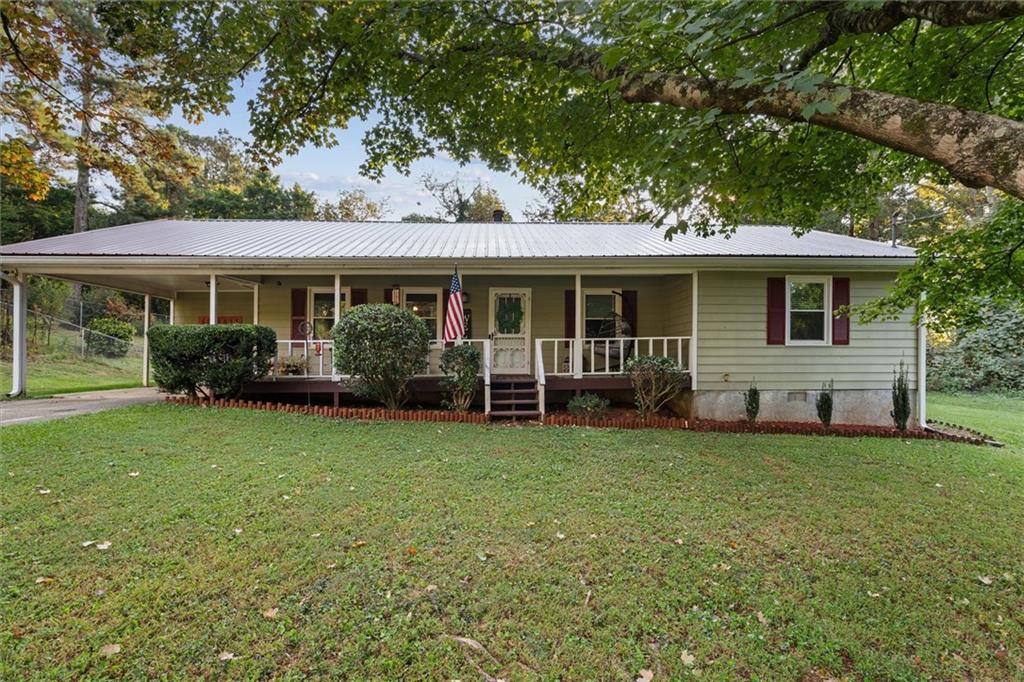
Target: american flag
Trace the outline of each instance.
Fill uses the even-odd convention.
[[[451,281],[450,292],[444,326],[443,341],[447,343],[463,338],[465,333],[465,322],[460,278],[456,268]]]

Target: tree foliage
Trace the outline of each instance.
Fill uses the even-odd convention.
[[[950,392],[966,392],[987,391],[1024,394],[1024,305],[1011,307],[988,304],[982,308],[985,324],[972,328],[959,330],[948,338],[940,338],[929,347],[927,370],[929,389]]]
[[[458,178],[446,181],[442,181],[428,174],[422,177],[423,188],[431,194],[440,205],[442,210],[442,218],[456,222],[492,222],[496,211],[502,211],[503,221],[508,222],[513,219],[494,188],[479,182],[469,191],[463,187]]]

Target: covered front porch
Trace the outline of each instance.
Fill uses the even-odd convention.
[[[480,374],[482,407],[487,413],[503,411],[491,402],[496,383],[534,382],[538,412],[580,391],[625,390],[630,387],[624,364],[631,357],[650,355],[667,357],[695,383],[692,368],[696,367],[696,272],[612,269],[567,271],[460,267],[467,337],[459,342],[477,346],[483,360]],[[365,303],[386,303],[404,307],[423,320],[432,336],[427,371],[413,380],[417,393],[436,393],[442,373],[438,362],[444,347],[442,332],[453,266],[392,270],[386,274],[378,268],[357,267],[325,272],[287,270],[237,269],[202,272],[155,267],[148,272],[77,272],[45,273],[74,281],[98,285],[170,300],[170,324],[256,323],[273,328],[278,338],[276,355],[265,379],[246,388],[249,393],[266,395],[303,393],[332,394],[335,401],[347,395],[346,379],[335,370],[330,331],[347,309]],[[15,294],[25,300],[24,278],[15,282]],[[148,355],[144,359],[143,384],[150,384]]]

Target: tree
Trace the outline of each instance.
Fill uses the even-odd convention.
[[[373,201],[365,191],[358,189],[339,191],[335,202],[323,201],[317,206],[317,219],[331,221],[359,221],[378,220],[382,219],[387,210],[387,201]]]
[[[468,193],[462,186],[457,178],[447,181],[442,181],[427,173],[421,180],[424,189],[430,193],[441,206],[443,216],[455,222],[492,222],[496,211],[502,211],[502,220],[508,222],[513,219],[495,190],[489,186],[478,182]]]
[[[33,150],[48,157],[46,167],[72,166],[76,174],[73,231],[87,230],[91,197],[90,184],[93,170],[110,171],[122,186],[153,201],[159,200],[158,185],[165,181],[178,181],[195,171],[188,158],[177,150],[174,136],[164,129],[152,126],[150,119],[169,112],[169,102],[161,102],[146,84],[148,77],[155,77],[150,63],[110,49],[101,6],[93,2],[45,3],[11,1],[4,4],[1,13],[3,36],[0,42],[4,55],[0,68],[5,85],[0,94],[0,113],[28,140]]]
[[[401,217],[400,221],[406,223],[431,223],[444,221],[440,216],[428,215],[417,213],[411,213]]]

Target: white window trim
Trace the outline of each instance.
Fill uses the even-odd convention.
[[[789,346],[828,346],[832,344],[832,319],[831,312],[833,308],[832,299],[832,276],[818,275],[787,275],[786,279],[785,304],[785,344]],[[824,284],[824,340],[791,340],[791,283],[819,283]]]
[[[583,304],[581,309],[582,321],[582,328],[585,335],[587,318],[586,311],[586,297],[589,295],[611,295],[613,300],[613,309],[616,314],[622,316],[622,298],[621,293],[622,289],[606,288],[586,288],[582,290]]]
[[[443,307],[444,303],[443,288],[423,287],[401,287],[401,307],[406,310],[407,304],[407,294],[432,294],[436,295],[437,305],[437,315],[435,335],[435,340],[441,340],[443,337],[444,311]]]
[[[313,302],[315,294],[330,294],[332,298],[332,304],[335,290],[333,286],[329,287],[307,287],[307,311],[306,318],[312,325],[313,321]],[[341,287],[342,299],[342,313],[350,307],[351,297],[351,287]],[[316,340],[330,340],[328,339],[313,339]]]

